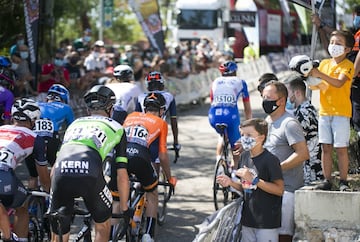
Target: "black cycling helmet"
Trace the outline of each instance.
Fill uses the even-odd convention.
[[[150,110],[159,111],[160,109],[165,107],[166,101],[162,94],[160,93],[154,92],[150,92],[152,93],[148,93],[144,100],[144,105],[145,109]]]
[[[113,72],[113,76],[117,79],[124,82],[129,82],[133,80],[134,80],[134,73],[132,68],[128,65],[119,65],[115,67]]]
[[[237,68],[237,64],[235,62],[231,61],[226,61],[228,62],[225,62],[219,66],[219,69],[220,71],[223,76],[232,75],[235,73],[236,75]]]
[[[109,88],[103,85],[94,85],[84,96],[84,100],[88,108],[92,110],[104,110],[109,113],[116,100],[116,97],[113,91]]]
[[[15,101],[12,107],[11,113],[13,118],[16,120],[21,121],[27,121],[27,120],[31,121],[35,121],[35,120],[40,118],[41,112],[39,106],[34,100],[27,98],[22,98]]]
[[[163,90],[164,88],[164,84],[165,80],[160,72],[156,71],[153,71],[148,74],[145,79],[145,83],[148,90],[149,91]]]
[[[14,83],[16,78],[14,72],[11,70],[3,68],[0,68],[0,85],[8,89],[12,89],[14,87]]]

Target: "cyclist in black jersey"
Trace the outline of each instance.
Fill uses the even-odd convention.
[[[83,96],[89,112],[90,116],[79,118],[74,121],[68,128],[64,136],[63,142],[52,170],[52,192],[50,200],[50,212],[54,212],[61,207],[65,206],[66,210],[70,214],[62,223],[62,232],[64,241],[68,241],[70,233],[71,216],[75,197],[82,197],[86,206],[90,213],[95,223],[95,241],[107,241],[110,233],[110,220],[112,212],[112,197],[105,181],[102,169],[104,160],[109,151],[114,150],[115,154],[112,166],[117,170],[112,179],[116,180],[120,196],[120,209],[124,212],[125,216],[131,216],[127,205],[129,190],[129,180],[127,172],[127,161],[126,150],[127,144],[125,132],[121,125],[110,117],[115,101],[115,95],[112,90],[102,85],[95,85]],[[53,235],[54,239],[58,233],[56,221],[51,221]]]

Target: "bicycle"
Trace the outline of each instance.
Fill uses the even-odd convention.
[[[129,225],[125,222],[123,214],[113,214],[112,217],[120,219],[117,225],[115,225],[114,232],[112,237],[112,241],[119,241],[125,237],[127,242],[137,241],[141,241],[142,235],[145,234],[146,225],[146,217],[145,213],[146,209],[146,193],[143,189],[141,185],[135,176],[130,176],[130,189],[129,204],[129,208],[134,211],[134,216],[130,220]],[[164,181],[166,178],[163,172],[161,170],[159,179],[158,188],[163,187],[162,191],[158,193],[159,195],[159,201],[158,218],[157,220],[159,225],[163,225],[165,221],[166,213],[166,205],[174,191],[174,187],[169,183]]]
[[[84,242],[92,242],[92,220],[91,215],[87,209],[85,208],[80,207],[78,203],[76,202],[75,201],[72,214],[70,214],[64,206],[61,207],[55,211],[50,213],[46,213],[46,217],[53,221],[56,221],[57,225],[58,233],[58,241],[61,242],[63,241],[62,237],[63,235],[61,231],[62,227],[62,220],[70,215],[71,217],[72,215],[72,220],[77,216],[83,216],[83,224],[81,228],[72,241],[77,242],[82,240],[82,238]]]
[[[230,196],[231,192],[230,187],[223,187],[216,181],[216,177],[222,174],[224,174],[230,177],[232,172],[230,145],[227,134],[227,124],[223,123],[218,123],[220,124],[216,124],[216,128],[220,131],[223,143],[222,154],[220,159],[216,162],[215,169],[213,184],[213,195],[215,210],[217,210],[222,207],[228,204],[230,200]]]

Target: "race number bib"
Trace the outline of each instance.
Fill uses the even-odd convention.
[[[148,135],[148,131],[145,127],[141,126],[129,126],[131,127],[126,127],[125,130],[127,137],[129,141],[134,142],[140,144],[144,146],[147,146]]]
[[[102,130],[96,127],[88,127],[84,128],[80,127],[77,127],[70,130],[66,131],[66,133],[63,140],[64,143],[74,140],[92,140],[98,149],[99,148],[103,146],[107,139],[107,137],[106,133]]]
[[[39,119],[35,121],[35,125],[34,130],[36,133],[49,134],[53,134],[54,132],[54,125],[52,121],[47,119]]]
[[[0,161],[1,163],[5,163],[8,166],[12,168],[15,168],[16,164],[16,162],[15,162],[13,153],[7,150],[1,149],[0,152]]]
[[[235,97],[233,95],[229,95],[223,94],[225,95],[218,95],[214,97],[214,101],[215,103],[228,104],[232,104],[236,103]]]

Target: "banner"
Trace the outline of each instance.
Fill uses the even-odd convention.
[[[113,9],[113,0],[104,0],[103,3],[103,23],[105,28],[109,28],[112,27]]]
[[[163,56],[163,52],[165,47],[164,38],[164,33],[162,27],[162,23],[160,15],[159,6],[157,0],[129,0],[129,4],[136,15],[141,26],[144,32],[152,46],[152,47],[156,49],[161,57]]]
[[[39,0],[23,0],[24,9],[25,23],[29,53],[30,65],[30,69],[33,76],[36,77],[37,75],[37,62],[38,44],[39,22]]]

